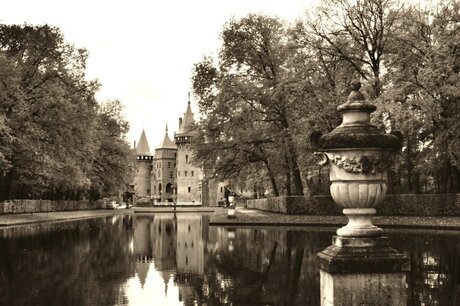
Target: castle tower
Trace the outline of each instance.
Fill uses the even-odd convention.
[[[187,107],[187,108],[183,118],[179,118],[179,132],[175,134],[175,140],[177,147],[177,177],[176,179],[178,188],[177,191],[177,202],[182,203],[198,204],[201,205],[202,201],[202,187],[203,173],[202,169],[192,164],[193,151],[191,150],[190,145],[193,140],[194,133],[193,129],[194,119],[190,104],[190,96]]]
[[[176,199],[176,192],[177,188],[175,179],[176,175],[176,162],[177,148],[173,141],[168,137],[168,128],[166,124],[165,135],[163,140],[155,150],[155,158],[153,164],[152,174],[153,174],[152,188],[154,197],[156,201],[165,202],[174,202]]]
[[[145,132],[143,129],[138,144],[136,148],[137,154],[137,162],[136,164],[137,170],[135,174],[134,181],[135,191],[138,197],[143,197],[150,196],[151,191],[150,188],[150,177],[151,167],[153,156],[150,151]]]

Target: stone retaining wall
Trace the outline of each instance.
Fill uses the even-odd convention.
[[[32,213],[44,212],[67,211],[83,210],[102,209],[106,208],[106,200],[100,200],[91,202],[87,200],[75,201],[67,201],[61,200],[57,201],[47,200],[16,200],[12,201],[7,201],[0,203],[0,214],[9,214]]]
[[[246,203],[247,207],[262,210],[287,214],[301,214],[324,215],[338,215],[342,213],[338,206],[329,201],[318,200],[317,197],[295,196],[275,197],[259,199],[247,200]]]
[[[390,194],[385,197],[383,202],[376,207],[378,215],[383,215],[432,216],[460,216],[460,194]],[[249,208],[287,214],[333,215],[341,215],[341,208],[335,204],[331,196],[315,196],[311,197],[303,196],[293,196],[289,197],[277,197],[248,200],[245,205]]]

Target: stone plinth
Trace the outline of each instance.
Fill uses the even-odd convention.
[[[408,258],[390,247],[386,237],[377,237],[353,238],[333,236],[333,244],[318,254],[318,263],[320,268],[321,290],[321,305],[347,306],[352,305],[392,305],[407,305],[407,296],[406,275],[410,268],[410,264]]]

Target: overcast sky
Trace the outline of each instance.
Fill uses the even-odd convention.
[[[77,1],[37,0],[19,0],[9,1],[3,0],[0,9],[0,23],[8,23],[49,24],[60,28],[68,42],[74,43],[78,48],[86,48],[89,52],[87,67],[87,79],[98,79],[103,86],[97,95],[98,100],[115,99],[121,100],[125,106],[125,114],[132,127],[128,136],[130,143],[139,139],[142,129],[145,128],[150,147],[152,151],[163,139],[166,122],[168,123],[170,138],[178,129],[178,117],[182,116],[186,109],[188,93],[191,89],[191,77],[193,64],[198,62],[206,55],[216,55],[220,45],[219,36],[224,24],[233,16],[239,18],[251,13],[262,13],[276,15],[287,21],[292,21],[301,16],[305,10],[319,1],[313,0],[168,0],[161,1],[155,0],[81,0]],[[198,109],[192,98],[192,109],[198,119]]]

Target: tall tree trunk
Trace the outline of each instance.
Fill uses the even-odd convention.
[[[288,157],[285,154],[284,158],[284,162],[285,180],[285,190],[286,196],[290,196],[292,195],[291,190],[291,174],[290,170]]]
[[[284,140],[288,155],[288,163],[292,171],[293,179],[295,190],[294,195],[303,195],[303,186],[300,171],[297,160],[298,160],[298,155],[294,145],[294,142],[292,136],[289,131],[289,124],[285,115],[282,124],[284,128]]]
[[[412,170],[413,168],[411,154],[412,154],[411,149],[412,148],[411,143],[411,139],[409,135],[408,134],[407,143],[407,155],[406,153],[407,159],[407,182],[408,192],[411,193],[413,192],[412,177]]]
[[[6,188],[6,184],[7,176],[5,175],[1,175],[0,178],[0,202],[6,200],[6,192],[7,192]]]
[[[7,174],[5,178],[5,200],[12,200],[13,193],[14,179],[15,172],[13,166]]]
[[[267,170],[271,183],[274,195],[275,196],[279,196],[279,192],[277,187],[276,182],[273,171],[268,161],[269,160],[264,160],[264,163],[267,169]]]
[[[303,186],[301,178],[300,170],[297,161],[297,153],[294,147],[293,142],[291,137],[289,135],[288,140],[288,147],[290,155],[290,160],[292,171],[295,190],[295,195],[303,195]]]
[[[460,170],[457,168],[453,166],[452,168],[453,178],[453,188],[452,193],[460,193]]]

